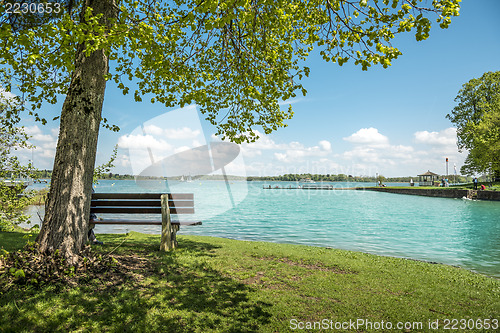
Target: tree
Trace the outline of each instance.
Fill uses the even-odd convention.
[[[195,0],[156,1],[152,0],[83,0],[79,1],[60,1],[64,10],[50,16],[21,17],[5,12],[7,1],[2,4],[3,22],[0,32],[0,83],[9,92],[15,80],[31,115],[45,123],[45,118],[37,112],[44,102],[55,103],[59,95],[66,95],[60,118],[60,131],[45,219],[37,241],[43,251],[60,250],[67,258],[74,259],[84,243],[90,204],[90,193],[99,126],[111,127],[101,115],[106,81],[112,81],[127,95],[132,89],[136,102],[146,98],[152,102],[159,102],[168,107],[196,103],[205,116],[217,129],[217,134],[234,142],[253,141],[257,138],[256,129],[261,128],[266,134],[285,126],[285,121],[293,116],[291,108],[281,110],[277,102],[295,97],[297,92],[307,93],[298,80],[309,74],[309,69],[302,63],[315,46],[320,48],[323,58],[341,65],[351,59],[365,70],[373,64],[387,66],[402,53],[390,43],[396,34],[413,30],[417,40],[427,39],[432,24],[427,16],[436,15],[440,28],[446,28],[459,11],[458,0],[434,0],[431,6],[421,5],[421,0],[391,0],[374,1],[316,0],[310,1],[288,0],[223,0],[219,1]]]
[[[1,181],[3,179],[8,179],[12,177],[28,177],[34,171],[31,164],[23,165],[16,156],[11,153],[14,150],[31,147],[28,142],[28,137],[22,127],[16,126],[20,120],[19,110],[20,110],[16,96],[10,97],[0,90],[0,231],[3,227],[10,227],[14,224],[26,221],[28,218],[23,212],[29,198],[25,196],[19,198],[18,194],[25,188],[21,184],[14,186],[6,186]]]
[[[497,178],[500,178],[500,71],[495,72],[486,72],[478,79],[473,79],[464,84],[455,99],[458,104],[447,117],[453,123],[457,126],[457,145],[460,150],[468,149],[468,155],[464,165],[461,169],[462,173],[470,175],[476,173],[489,173],[493,175]]]

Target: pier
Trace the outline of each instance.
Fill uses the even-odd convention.
[[[30,180],[0,180],[0,185],[3,186],[10,187],[8,188],[22,187],[23,189],[31,185],[32,185],[33,182]]]

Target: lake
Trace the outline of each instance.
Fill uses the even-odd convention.
[[[402,195],[369,191],[350,191],[263,189],[264,185],[287,187],[297,183],[231,181],[227,184],[222,181],[165,182],[156,180],[137,183],[131,180],[102,180],[95,188],[96,192],[185,192],[194,193],[196,214],[187,218],[204,221],[202,226],[182,227],[179,234],[203,235],[245,240],[300,244],[345,249],[389,256],[410,258],[459,266],[495,277],[500,277],[500,202],[492,202]],[[132,230],[148,233],[161,234],[158,226],[96,226],[96,233],[124,233]],[[373,186],[373,183],[322,183],[338,187]],[[43,208],[32,207],[30,211],[34,222],[39,221],[36,211],[43,215]]]

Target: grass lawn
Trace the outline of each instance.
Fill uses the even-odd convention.
[[[474,188],[473,182],[468,184],[454,185],[450,185],[449,187],[431,186],[416,186],[412,187],[406,186],[403,187],[399,186],[389,186],[383,188],[394,189],[400,189],[405,188],[405,189],[409,188],[414,189],[439,189],[446,190],[459,189],[470,190]],[[485,184],[487,192],[488,191],[500,191],[500,182],[492,182],[494,183],[486,182],[479,182],[478,185],[478,191],[480,188],[481,184]],[[378,187],[376,186],[371,186],[376,188]]]
[[[486,186],[486,190],[495,191],[500,191],[500,182],[491,182],[493,183],[487,182],[478,182],[478,189],[480,189],[482,183],[483,184]],[[474,188],[474,184],[472,183],[468,183],[470,184],[458,185],[453,185],[450,187],[455,188],[472,189]]]
[[[462,319],[489,322],[491,327],[500,320],[500,281],[455,267],[339,250],[295,245],[240,241],[219,238],[195,236],[179,236],[179,249],[169,253],[158,253],[160,237],[132,232],[127,235],[97,235],[105,244],[93,248],[104,254],[112,252],[126,273],[91,280],[87,285],[71,286],[53,285],[22,290],[9,290],[0,295],[0,332],[49,332],[53,331],[108,332],[286,332],[307,324],[328,319],[321,324],[334,325],[338,322],[365,320],[365,324],[355,328],[346,326],[338,331],[371,331],[366,321],[376,325],[384,321],[386,329],[389,321],[393,326],[393,331],[443,331],[447,319]],[[0,232],[0,246],[9,251],[19,249],[26,241],[21,233]],[[397,322],[409,322],[413,329],[396,329]],[[439,325],[439,330],[429,330],[429,321]]]

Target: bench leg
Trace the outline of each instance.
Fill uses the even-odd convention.
[[[171,240],[172,248],[174,248],[174,249],[178,247],[178,243],[176,239],[176,234],[180,227],[179,225],[172,225],[172,229],[171,238],[172,236]]]
[[[94,227],[95,229],[95,225],[91,220],[87,234],[87,241],[91,243],[95,241],[96,239],[95,235],[93,231]]]
[[[162,215],[162,227],[161,238],[160,251],[168,251],[173,249],[177,247],[176,237],[176,233],[177,229],[171,223],[171,219],[169,207],[168,202],[168,195],[165,194],[161,196],[161,200],[162,208],[161,207]]]
[[[179,225],[171,225],[171,223],[169,228],[167,225],[163,226],[162,227],[162,233],[161,240],[160,251],[168,251],[174,249],[178,247],[178,244],[176,238],[176,233],[179,229]]]

